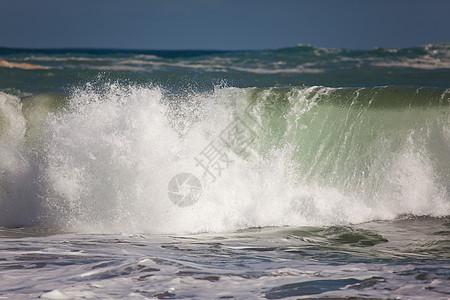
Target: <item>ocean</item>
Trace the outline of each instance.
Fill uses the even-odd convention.
[[[347,50],[319,48],[305,45],[273,50],[247,51],[191,51],[76,49],[41,50],[0,48],[0,299],[79,299],[83,298],[178,299],[449,299],[450,289],[450,43],[402,49]]]

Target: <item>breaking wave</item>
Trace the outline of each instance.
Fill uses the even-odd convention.
[[[406,215],[447,216],[450,212],[450,143],[449,90],[388,87],[362,88],[293,87],[289,88],[234,88],[218,87],[213,92],[176,94],[158,87],[110,84],[89,84],[74,90],[70,95],[42,94],[21,98],[0,92],[0,227],[29,226],[79,232],[118,232],[181,233],[229,231],[262,226],[338,225],[396,218]],[[193,204],[185,207],[174,204],[168,197],[168,184],[175,175],[184,172],[192,174],[201,180],[201,193]]]

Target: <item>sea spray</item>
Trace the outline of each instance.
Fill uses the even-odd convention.
[[[449,92],[444,90],[385,87],[357,89],[349,88],[335,89],[322,87],[260,88],[218,88],[210,92],[171,93],[159,87],[107,83],[102,85],[90,84],[74,89],[66,98],[35,102],[35,107],[17,97],[1,94],[1,141],[0,226],[39,226],[71,231],[110,232],[181,233],[237,230],[252,227],[350,224],[382,219],[392,219],[404,214],[442,216],[450,213],[449,194]],[[172,177],[182,172],[193,172],[202,182],[202,195],[195,204],[181,208],[168,200],[167,187]],[[232,161],[213,181],[195,159],[211,142],[216,140]],[[242,153],[237,153],[219,137],[237,117],[244,122],[253,122],[255,137]]]

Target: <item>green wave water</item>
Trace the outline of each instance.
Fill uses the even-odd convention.
[[[449,198],[449,102],[449,90],[384,87],[356,89],[315,87],[301,88],[218,88],[213,92],[178,95],[160,89],[102,83],[75,90],[72,95],[45,94],[21,98],[2,94],[2,149],[4,157],[2,167],[2,186],[3,226],[38,224],[45,226],[103,228],[150,232],[176,232],[182,228],[190,232],[233,230],[263,226],[339,225],[391,219],[406,215],[429,216],[447,216],[450,209]],[[189,208],[181,216],[167,197],[166,190],[171,177],[181,172],[191,172],[203,181],[203,196],[194,208],[208,211],[216,216],[200,218]],[[208,145],[213,145],[226,159],[218,170],[218,160],[209,169],[198,163]],[[238,149],[226,139],[228,128],[239,130],[244,147]],[[29,217],[21,218],[23,207],[36,207]],[[164,224],[157,220],[160,215],[165,215]]]

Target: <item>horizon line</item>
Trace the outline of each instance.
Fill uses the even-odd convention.
[[[372,48],[356,48],[334,47],[330,47],[314,46],[310,44],[299,44],[292,46],[273,48],[251,49],[225,49],[203,48],[205,49],[197,48],[182,48],[178,49],[156,48],[153,49],[149,48],[131,48],[109,47],[80,47],[76,46],[62,47],[21,47],[1,46],[0,44],[0,49],[19,50],[53,51],[72,50],[80,51],[81,50],[98,50],[121,51],[153,51],[182,52],[193,51],[216,52],[220,52],[259,51],[269,51],[293,48],[306,47],[318,49],[340,49],[358,51],[367,51],[379,49],[409,49],[421,47],[434,46],[446,45],[450,44],[450,42],[445,42],[443,43],[429,43],[412,46],[402,47],[382,47],[376,46]]]

